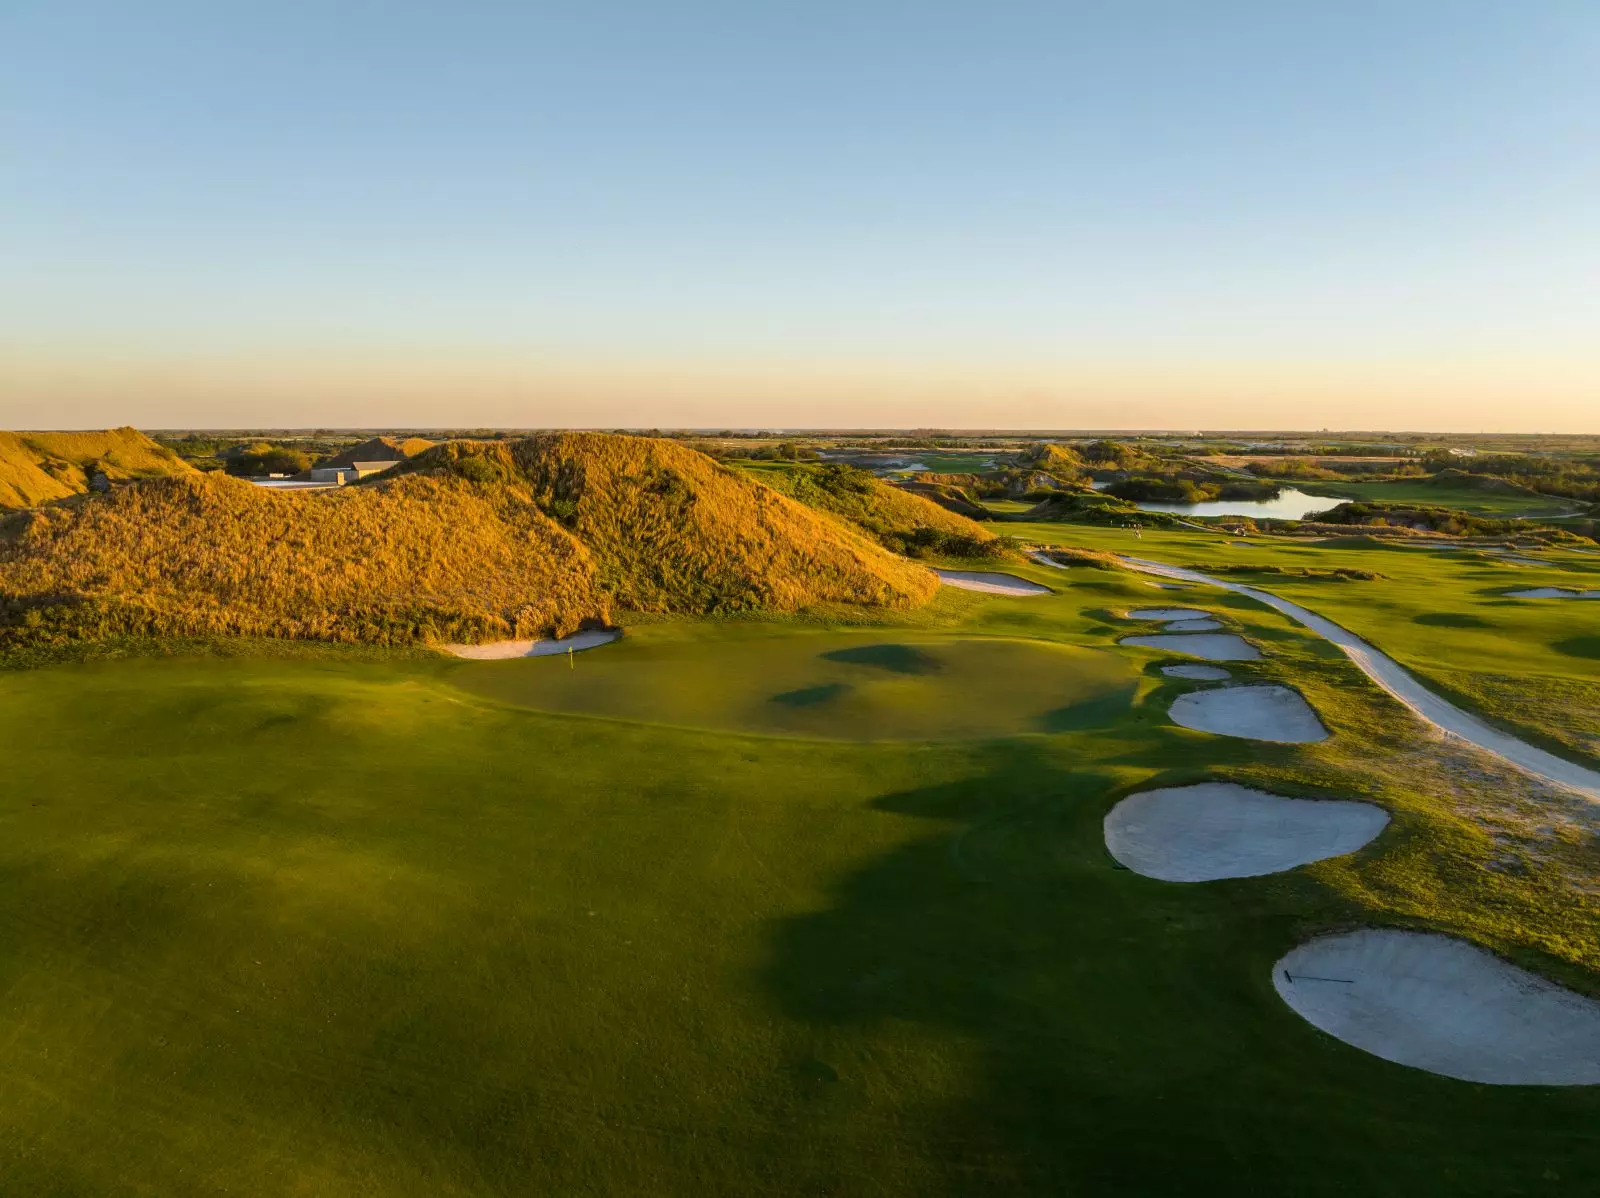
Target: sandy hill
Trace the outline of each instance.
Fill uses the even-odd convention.
[[[672,442],[572,434],[505,444],[452,443],[425,451],[395,476],[327,492],[276,492],[217,474],[156,479],[0,520],[0,644],[102,639],[124,635],[256,635],[381,643],[498,639],[563,633],[610,618],[613,607],[692,613],[763,607],[788,610],[827,601],[909,607],[932,596],[938,580],[837,523]]]
[[[1070,479],[1083,473],[1084,465],[1082,457],[1070,447],[1048,442],[1038,442],[1016,454],[1017,465]]]
[[[995,536],[979,524],[919,493],[891,485],[863,470],[836,464],[822,466],[798,465],[790,469],[762,472],[759,479],[805,505],[852,523],[898,554],[939,553],[955,556],[985,556],[997,549]]]
[[[513,443],[453,442],[433,448],[399,467],[403,474],[445,474],[526,493],[546,512],[564,524],[594,555],[601,586],[623,607],[638,610],[709,611],[766,607],[788,610],[830,601],[901,607],[922,603],[938,588],[930,571],[896,558],[863,535],[694,450],[668,440],[589,433],[544,434]]]
[[[406,460],[434,446],[434,442],[420,438],[410,438],[402,440],[379,436],[330,457],[320,464],[330,466],[350,466],[357,462],[392,461]]]
[[[192,468],[173,452],[136,430],[128,427],[103,431],[79,432],[0,432],[0,507],[29,507],[85,492],[95,472],[102,472],[111,480],[192,473]]]

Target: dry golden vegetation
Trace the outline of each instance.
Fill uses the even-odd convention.
[[[327,492],[283,493],[215,474],[153,480],[10,517],[0,524],[0,641],[16,645],[152,636],[244,635],[396,644],[560,634],[610,619],[612,608],[700,613],[759,608],[791,610],[829,601],[909,608],[932,597],[938,582],[930,572],[892,556],[867,538],[670,441],[593,434],[544,436],[514,443],[450,443],[409,461],[399,476]]]
[[[348,466],[358,462],[401,460],[412,457],[432,447],[435,442],[421,438],[409,438],[402,440],[379,436],[347,449],[327,459],[323,464],[333,466]]]
[[[898,607],[914,606],[931,598],[939,583],[930,572],[897,558],[861,534],[696,451],[668,440],[589,433],[544,434],[513,443],[453,442],[426,452],[399,467],[405,473],[442,473],[525,491],[546,513],[570,529],[594,555],[600,584],[622,608],[644,611],[717,611],[761,607],[792,610],[827,601]]]
[[[226,476],[208,475],[154,481],[10,518],[0,529],[0,590],[5,634],[19,641],[99,640],[123,636],[247,635],[388,643],[563,633],[609,615],[589,555],[574,539],[527,502],[442,479],[410,478],[405,486],[299,494],[268,491]]]
[[[95,473],[104,473],[110,481],[190,473],[192,468],[176,454],[132,428],[85,432],[0,432],[0,507],[29,507],[86,492]]]
[[[974,557],[1002,556],[1007,546],[981,525],[919,494],[889,484],[866,471],[840,464],[818,465],[803,463],[773,465],[763,464],[746,468],[767,484],[798,501],[862,529],[893,552],[918,556]]]

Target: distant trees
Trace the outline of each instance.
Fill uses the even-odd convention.
[[[293,475],[309,469],[313,461],[309,454],[299,449],[276,446],[264,442],[252,445],[230,454],[226,461],[226,467],[229,473],[240,476],[255,476],[277,474]]]

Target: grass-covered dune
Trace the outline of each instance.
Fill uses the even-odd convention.
[[[133,637],[262,636],[385,643],[563,633],[609,615],[609,604],[596,585],[594,561],[582,545],[525,499],[455,481],[418,476],[403,484],[305,494],[270,491],[214,473],[154,481],[95,498],[13,516],[0,526],[0,641],[20,644]]]
[[[397,461],[412,457],[432,447],[435,442],[421,438],[400,439],[378,436],[351,447],[331,456],[320,464],[328,466],[351,466],[358,462]]]
[[[403,476],[421,474],[460,479],[523,496],[572,532],[593,554],[600,585],[620,607],[637,611],[705,612],[762,607],[788,611],[827,601],[894,607],[914,606],[932,597],[939,583],[930,571],[897,558],[861,533],[689,448],[668,440],[592,433],[542,434],[514,443],[452,442],[422,453],[397,469]]]
[[[1006,552],[1002,542],[980,524],[917,493],[891,485],[865,471],[841,464],[740,462],[737,468],[747,471],[775,489],[812,508],[840,518],[868,532],[876,541],[897,553],[967,557],[998,556]]]
[[[154,480],[11,517],[0,526],[0,646],[136,637],[265,636],[395,644],[561,634],[609,618],[614,609],[693,613],[764,608],[783,612],[826,602],[906,607],[928,600],[939,584],[931,572],[893,556],[861,534],[672,442],[598,435],[558,435],[505,444],[452,443],[413,458],[399,477],[327,492],[283,494],[223,476],[197,474]]]
[[[86,492],[95,473],[103,473],[111,481],[189,473],[193,469],[174,452],[130,427],[87,432],[0,432],[0,507],[29,507]]]

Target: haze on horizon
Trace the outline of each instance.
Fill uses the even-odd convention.
[[[722,4],[293,3],[244,7],[186,0],[19,0],[0,15],[0,427],[603,426],[1419,429],[1597,432],[1600,392],[1600,10],[1586,0],[1309,4],[1255,2]]]

